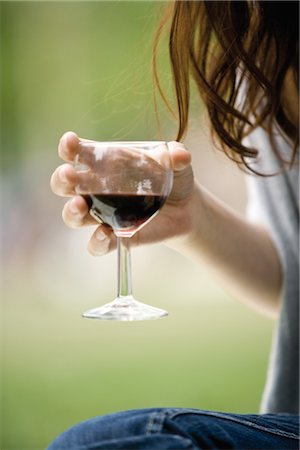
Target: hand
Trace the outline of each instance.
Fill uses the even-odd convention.
[[[132,245],[137,245],[162,241],[169,243],[174,239],[188,234],[192,227],[193,211],[192,205],[194,190],[194,179],[191,164],[191,156],[182,143],[175,142],[168,142],[174,174],[173,189],[165,204],[157,216],[131,238]],[[77,181],[77,175],[72,164],[78,151],[78,147],[80,140],[76,134],[69,132],[63,135],[60,141],[58,149],[59,156],[67,163],[60,166],[55,170],[51,178],[51,187],[54,193],[60,196],[73,197],[65,205],[62,213],[63,219],[67,226],[74,228],[89,225],[97,226],[88,243],[88,250],[94,255],[102,255],[116,247],[116,238],[110,228],[97,222],[89,213],[88,207],[83,197],[76,195],[75,188]]]

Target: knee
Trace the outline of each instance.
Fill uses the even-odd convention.
[[[65,431],[61,434],[48,446],[47,450],[72,450],[89,448],[89,446],[98,444],[99,446],[117,439],[125,439],[131,436],[135,436],[142,435],[147,433],[147,427],[152,410],[134,410],[110,414],[93,418],[75,425]]]

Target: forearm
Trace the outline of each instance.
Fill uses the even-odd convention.
[[[192,200],[189,205],[192,222],[189,232],[180,238],[171,240],[168,245],[195,261],[205,263],[210,271],[232,295],[269,315],[275,316],[278,312],[280,301],[282,278],[280,262],[277,252],[268,233],[262,226],[251,223],[244,217],[232,210],[201,187],[196,185]]]

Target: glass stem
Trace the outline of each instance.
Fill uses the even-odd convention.
[[[130,241],[129,243],[130,238],[126,237],[117,237],[118,251],[118,298],[132,296],[131,270],[130,247]]]

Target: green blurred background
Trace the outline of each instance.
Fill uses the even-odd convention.
[[[170,317],[157,321],[130,323],[103,323],[81,319],[81,311],[113,299],[116,287],[116,253],[94,259],[85,248],[91,230],[68,230],[61,221],[61,209],[64,201],[50,193],[49,181],[52,171],[60,163],[55,149],[63,131],[74,130],[82,137],[101,140],[121,140],[174,139],[176,129],[159,103],[161,130],[159,135],[154,112],[151,71],[151,48],[153,32],[165,5],[156,1],[62,2],[10,2],[1,1],[1,99],[2,121],[1,133],[2,253],[2,329],[1,450],[40,450],[69,425],[93,416],[124,409],[160,406],[175,406],[241,412],[257,412],[264,381],[273,324],[233,299],[210,277],[206,267],[199,267],[160,244],[133,250],[133,280],[136,296],[146,302],[168,309]],[[211,147],[196,105],[186,143],[193,155],[195,171],[203,184],[238,211],[245,209],[245,189],[242,174]],[[166,50],[162,50],[160,62],[165,88],[170,86]]]

